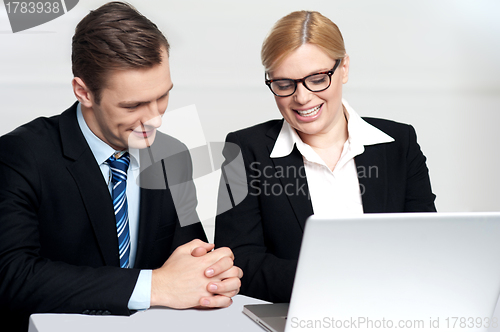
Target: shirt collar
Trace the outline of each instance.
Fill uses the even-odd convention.
[[[95,158],[98,164],[99,165],[103,164],[110,156],[114,154],[119,152],[114,149],[95,135],[90,129],[87,124],[83,116],[80,103],[78,103],[77,108],[77,120],[80,128]],[[129,149],[130,161],[130,166],[133,170],[139,168],[139,153],[138,149]]]
[[[379,129],[364,121],[350,105],[345,100],[341,100],[346,110],[348,118],[348,140],[352,150],[358,155],[364,152],[364,146],[392,142],[394,139]],[[296,145],[302,155],[310,155],[311,147],[303,142],[295,130],[285,121],[284,122],[270,156],[272,158],[278,158],[287,156],[292,152],[295,145]]]

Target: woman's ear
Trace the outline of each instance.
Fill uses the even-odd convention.
[[[342,80],[343,84],[346,84],[348,81],[349,69],[350,59],[348,54],[346,54],[344,58],[340,67],[341,67],[342,73]]]

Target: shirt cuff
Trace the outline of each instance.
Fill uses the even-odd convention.
[[[151,295],[152,270],[141,270],[134,289],[128,303],[128,308],[131,310],[145,310],[150,307]]]

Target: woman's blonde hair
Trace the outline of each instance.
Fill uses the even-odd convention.
[[[276,68],[291,53],[297,49],[302,45],[307,43],[315,45],[322,49],[325,53],[333,59],[339,59],[344,58],[346,53],[343,38],[339,29],[332,21],[318,12],[314,11],[295,11],[280,19],[274,26],[264,41],[261,52],[261,59],[266,71],[269,72]]]

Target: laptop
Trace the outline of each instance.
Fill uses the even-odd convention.
[[[290,304],[287,315],[283,315],[283,304],[279,305],[282,312],[275,316],[268,317],[271,305],[246,305],[243,311],[267,330],[276,332],[336,330],[377,331],[500,331],[500,306],[496,307],[500,292],[500,213],[490,213],[426,213],[370,214],[334,219],[323,219],[313,216],[308,219],[305,230]],[[281,325],[275,322],[281,318]]]

